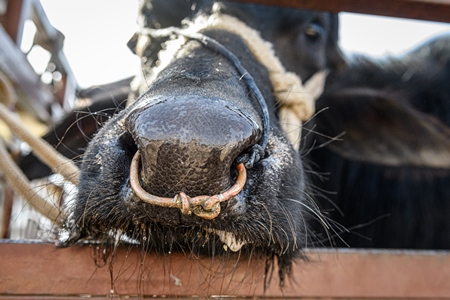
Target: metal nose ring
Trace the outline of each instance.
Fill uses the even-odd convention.
[[[207,220],[213,219],[219,215],[220,211],[220,202],[224,202],[237,195],[243,188],[246,182],[247,177],[246,170],[243,163],[239,163],[236,167],[238,174],[236,183],[224,192],[217,195],[210,196],[202,195],[203,196],[190,197],[183,192],[176,194],[173,198],[161,197],[150,194],[141,187],[139,179],[139,174],[140,152],[137,151],[132,160],[130,167],[130,184],[132,189],[138,198],[143,201],[150,204],[165,207],[179,208],[183,214],[189,215],[193,213],[198,216]]]

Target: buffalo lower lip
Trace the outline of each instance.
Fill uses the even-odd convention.
[[[182,192],[176,195],[172,198],[161,197],[150,194],[141,187],[139,180],[139,172],[140,152],[137,151],[132,160],[130,167],[130,184],[133,191],[140,200],[155,205],[166,207],[179,208],[183,214],[191,214],[192,212],[199,217],[209,220],[213,219],[219,215],[220,211],[220,202],[226,201],[240,193],[245,185],[247,177],[245,168],[243,162],[237,165],[238,176],[235,184],[223,193],[211,196],[204,196],[190,197]]]

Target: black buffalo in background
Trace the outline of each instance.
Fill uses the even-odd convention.
[[[450,249],[450,43],[450,35],[443,35],[432,39],[405,54],[377,59],[358,55],[349,58],[348,68],[339,72],[332,72],[328,77],[325,92],[317,102],[317,115],[311,123],[318,135],[313,134],[305,149],[312,148],[308,157],[313,163],[317,176],[312,176],[323,209],[330,218],[341,225],[339,237],[332,240],[337,246],[379,248]]]
[[[77,98],[78,106],[56,123],[42,138],[54,147],[55,149],[66,157],[72,159],[77,162],[81,161],[81,156],[84,152],[88,143],[92,137],[103,125],[113,115],[124,109],[130,90],[130,85],[132,78],[128,78],[108,84],[93,86],[89,88],[80,90],[77,94]],[[50,168],[40,161],[33,153],[34,152],[24,152],[17,158],[18,164],[27,176],[29,180],[37,179],[49,176],[51,172]]]

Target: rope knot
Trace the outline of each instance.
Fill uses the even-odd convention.
[[[298,76],[290,72],[284,73],[273,73],[270,77],[277,100],[282,107],[293,110],[294,114],[302,121],[305,121],[313,115],[315,108],[315,101],[310,92],[306,90]]]
[[[281,126],[286,135],[293,146],[298,151],[300,144],[302,126],[303,122],[311,118],[315,111],[315,100],[322,94],[324,87],[327,74],[326,71],[322,71],[315,74],[303,85],[302,84],[300,78],[294,75],[293,79],[289,79],[289,71],[278,76],[273,75],[274,79],[271,79],[273,83],[277,99],[280,104],[279,117]],[[283,90],[280,87],[279,91],[275,88],[275,84],[286,89],[286,82],[292,82],[289,91]]]

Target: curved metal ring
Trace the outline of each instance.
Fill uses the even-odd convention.
[[[197,196],[192,198],[181,192],[173,197],[174,198],[161,197],[150,194],[141,187],[139,179],[139,172],[140,152],[137,151],[132,160],[130,167],[130,184],[133,191],[139,199],[147,203],[164,207],[168,207],[179,208],[183,214],[189,214],[193,213],[198,216],[209,220],[215,218],[220,212],[220,202],[224,202],[237,195],[243,188],[246,182],[246,170],[243,163],[238,164],[236,168],[238,172],[238,176],[235,184],[223,193],[211,196]]]

